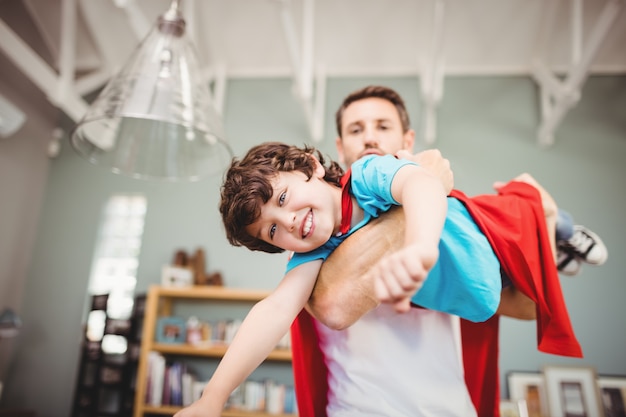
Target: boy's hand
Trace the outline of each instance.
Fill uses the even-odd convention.
[[[177,412],[173,417],[221,417],[221,410],[212,410],[211,407],[207,406],[206,402],[202,402],[202,400],[197,400],[189,406]]]
[[[430,270],[435,264],[438,257],[438,248],[426,247],[416,244],[405,247],[396,252],[382,258],[372,269],[375,279],[375,290],[377,298],[382,302],[393,304],[397,312],[407,312],[410,308],[410,300],[414,293],[418,291]]]

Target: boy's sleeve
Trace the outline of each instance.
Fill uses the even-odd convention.
[[[373,155],[374,156],[364,157],[356,161],[351,167],[352,173],[352,182],[351,180],[352,193],[357,200],[360,207],[369,215],[373,217],[378,217],[379,213],[387,211],[393,206],[399,204],[393,197],[391,193],[391,185],[398,170],[405,165],[416,165],[413,161],[398,159],[390,155],[381,156]]]

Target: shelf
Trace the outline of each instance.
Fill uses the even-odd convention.
[[[189,355],[207,357],[221,358],[226,352],[229,346],[223,345],[214,345],[209,347],[205,346],[197,346],[189,344],[161,344],[155,343],[150,350],[166,354],[181,355]],[[290,349],[275,349],[267,358],[267,360],[284,361],[291,361],[292,357]]]
[[[164,287],[155,285],[150,287],[146,301],[141,349],[135,394],[135,404],[134,417],[143,417],[148,414],[165,415],[172,416],[182,407],[170,406],[155,407],[144,403],[147,386],[147,358],[151,351],[165,355],[178,356],[190,356],[214,359],[218,360],[223,357],[229,347],[224,344],[207,344],[201,345],[165,343],[155,343],[155,330],[159,318],[169,316],[173,313],[174,304],[184,300],[224,301],[228,303],[244,303],[253,304],[263,299],[269,295],[270,291],[241,289],[210,286],[172,287]],[[263,412],[256,412],[240,410],[226,410],[222,412],[222,417],[275,417],[276,415]],[[291,362],[292,356],[290,349],[276,349],[265,359],[270,361],[285,362]],[[277,416],[294,417],[294,414],[283,414]]]
[[[250,302],[259,301],[269,295],[269,291],[259,290],[253,290],[230,288],[218,286],[194,286],[190,287],[158,287],[157,291],[160,297],[168,297],[194,299],[209,299],[218,300],[241,301],[248,301]]]
[[[224,410],[222,413],[222,417],[295,417],[295,414],[272,414],[260,412],[255,412],[240,410]],[[163,406],[159,407],[151,406],[144,406],[144,413],[154,414],[173,415],[183,407],[169,406]]]

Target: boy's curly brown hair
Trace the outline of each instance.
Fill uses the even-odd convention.
[[[234,158],[226,174],[221,189],[221,201],[219,207],[228,240],[233,246],[244,246],[253,251],[262,251],[270,253],[280,253],[284,250],[252,236],[246,231],[247,227],[257,221],[261,213],[261,207],[268,202],[273,195],[272,180],[281,172],[302,171],[310,181],[315,169],[314,154],[325,169],[324,180],[339,187],[344,171],[337,162],[330,160],[329,165],[325,166],[325,160],[319,150],[308,146],[302,148],[277,142],[267,142],[251,148],[241,160]]]

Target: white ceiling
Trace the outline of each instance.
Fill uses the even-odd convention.
[[[301,90],[332,76],[378,76],[421,75],[423,99],[436,107],[446,75],[474,75],[533,74],[546,90],[552,84],[553,101],[564,94],[555,92],[554,79],[544,76],[555,71],[569,71],[574,79],[568,88],[579,91],[587,75],[594,73],[626,74],[626,15],[623,0],[234,0],[181,0],[181,6],[208,77],[218,74],[224,79],[240,77],[292,76]],[[44,90],[60,85],[72,92],[61,96],[57,104],[75,120],[83,109],[79,97],[100,87],[124,62],[155,21],[170,6],[171,0],[28,0],[20,2],[4,0],[3,8],[23,7],[21,22],[1,16],[0,50],[22,63],[17,65]],[[29,47],[45,62],[35,64],[23,57]],[[537,62],[545,66],[543,82],[536,71]],[[12,32],[27,42],[23,45],[7,36]],[[313,101],[310,94],[324,94],[319,90],[305,94],[305,100]],[[38,37],[26,32],[38,31]]]

